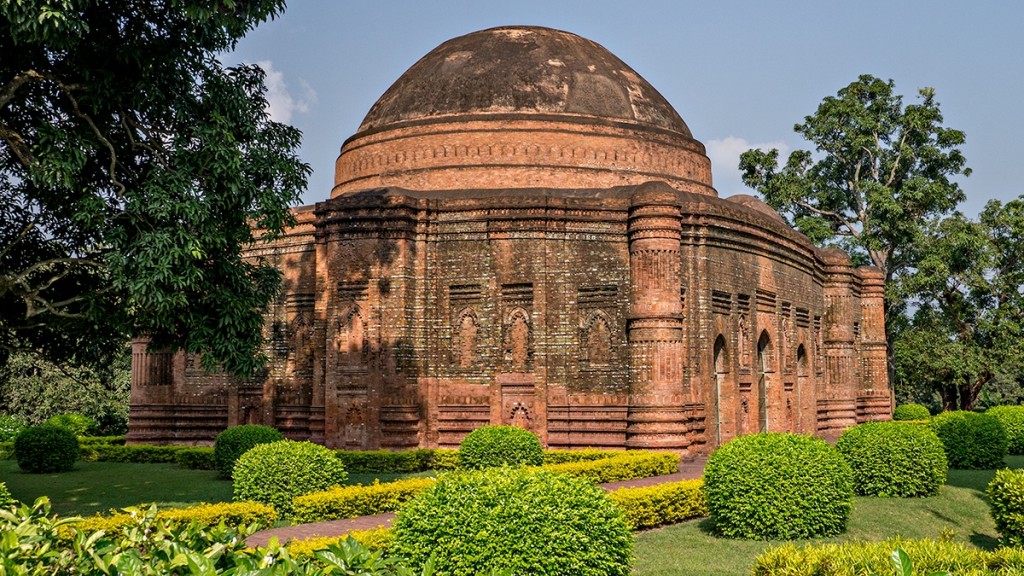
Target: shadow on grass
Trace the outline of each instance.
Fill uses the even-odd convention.
[[[698,521],[697,526],[700,532],[712,537],[719,537],[716,528],[714,520],[709,517]]]
[[[999,547],[999,540],[989,535],[974,532],[968,538],[971,544],[978,548],[991,551]]]

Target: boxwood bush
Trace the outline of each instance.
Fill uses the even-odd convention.
[[[26,472],[35,473],[45,473],[62,472],[71,470],[79,454],[79,446],[77,438],[70,429],[44,425],[26,428],[15,438],[14,447],[14,454],[19,467]]]
[[[96,433],[96,422],[93,418],[77,413],[67,413],[54,416],[46,420],[44,424],[57,427],[65,428],[72,431],[77,436],[88,436]]]
[[[1003,426],[1007,436],[1009,454],[1020,455],[1024,454],[1024,406],[996,406],[988,409],[986,413],[996,418]]]
[[[929,420],[931,417],[930,411],[924,405],[916,403],[902,404],[896,407],[893,412],[893,420],[900,421],[914,421]]]
[[[217,469],[223,477],[232,477],[232,471],[235,463],[241,455],[258,444],[276,442],[284,439],[283,435],[277,430],[271,427],[260,425],[241,425],[226,429],[216,437],[214,447],[214,461]]]
[[[542,445],[536,435],[524,429],[512,426],[484,426],[474,430],[463,439],[459,451],[459,459],[460,467],[468,469],[479,469],[498,466],[541,465],[544,458]]]
[[[330,449],[313,443],[284,440],[277,442],[258,444],[241,456],[235,464],[234,471],[233,497],[235,501],[251,500],[273,506],[283,517],[292,513],[293,499],[297,496],[326,490],[344,482],[348,478],[343,464]]]
[[[869,422],[847,429],[838,440],[836,447],[851,467],[854,491],[857,495],[900,497],[915,497],[935,495],[947,476],[947,464],[943,445],[933,430],[926,426],[895,421],[891,422]]]
[[[724,536],[751,539],[791,539],[834,535],[844,532],[853,501],[851,469],[836,449],[820,439],[809,436],[784,433],[762,433],[737,438],[716,449],[709,458],[705,470],[705,492],[710,514],[717,532]]]
[[[504,467],[447,474],[399,510],[394,526],[394,540],[388,552],[404,559],[415,568],[422,566],[433,556],[437,573],[455,576],[470,576],[496,569],[518,574],[571,574],[584,576],[629,575],[633,537],[622,513],[601,489],[584,480],[540,470]]]
[[[1024,470],[1016,470],[1004,469],[997,471],[993,479],[988,485],[986,493],[988,497],[992,516],[997,529],[1001,536],[1001,544],[1008,546],[1024,547]]]
[[[959,469],[991,469],[1003,467],[1007,451],[1007,435],[1002,425],[994,416],[965,411],[953,411],[940,414],[933,418],[931,425],[942,442],[945,450],[949,467]]]

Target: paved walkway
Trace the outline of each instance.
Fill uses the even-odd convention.
[[[247,544],[252,547],[265,546],[273,536],[283,543],[293,540],[303,540],[316,537],[326,537],[341,536],[353,530],[363,530],[390,526],[395,517],[394,512],[370,516],[298,525],[261,531],[253,534],[247,540]],[[696,459],[680,463],[676,473],[668,475],[601,484],[602,489],[610,491],[626,487],[643,487],[701,477],[706,463],[706,457],[701,457]]]

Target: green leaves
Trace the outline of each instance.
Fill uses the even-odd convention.
[[[0,215],[0,349],[44,348],[56,357],[90,360],[133,335],[149,333],[157,344],[204,354],[206,364],[247,378],[260,370],[262,314],[276,292],[278,276],[268,265],[244,257],[242,250],[265,238],[273,238],[293,221],[288,206],[297,203],[310,169],[295,156],[301,133],[267,118],[263,71],[256,66],[223,67],[215,58],[254,26],[283,9],[283,0],[142,2],[130,4],[69,0],[21,0],[0,7],[0,79],[0,203],[11,208]]]
[[[922,225],[953,210],[965,197],[956,178],[971,173],[959,148],[966,141],[963,132],[942,126],[943,119],[931,88],[919,90],[920,102],[904,106],[902,97],[894,92],[894,84],[865,74],[832,96],[824,98],[815,113],[793,128],[813,145],[813,151],[799,150],[792,152],[784,166],[779,166],[778,151],[750,150],[742,155],[739,167],[745,183],[763,195],[767,203],[781,213],[816,244],[847,249],[855,262],[869,263],[885,271],[887,281],[900,280],[915,264],[912,251],[924,240]],[[891,289],[887,295],[890,306],[900,309],[902,292]]]

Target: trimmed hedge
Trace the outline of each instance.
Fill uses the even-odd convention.
[[[217,470],[213,448],[211,447],[185,447],[177,452],[176,457],[176,461],[179,466],[189,469],[200,470]]]
[[[637,451],[625,451],[614,457],[599,460],[563,463],[543,466],[546,470],[586,479],[596,484],[671,474],[677,472],[680,456],[676,453]]]
[[[343,464],[330,449],[313,443],[284,440],[277,442],[258,444],[243,454],[234,465],[233,499],[237,502],[250,500],[271,505],[282,515],[290,515],[294,498],[300,495],[323,491],[343,483],[347,477]]]
[[[648,487],[622,488],[608,493],[609,498],[625,515],[626,521],[632,530],[640,530],[678,523],[708,515],[702,479],[667,483]],[[395,538],[391,528],[380,527],[375,529],[351,532],[346,536],[312,538],[288,543],[289,552],[294,556],[308,556],[350,536],[368,548],[386,552]],[[306,522],[324,520],[314,516],[312,520],[301,519],[299,500],[315,500],[318,495],[309,495],[296,498],[296,521]],[[398,482],[380,485],[382,488]]]
[[[1007,437],[1009,454],[1018,455],[1024,454],[1024,406],[996,406],[988,409],[986,413],[996,418],[1003,426]]]
[[[87,461],[131,463],[176,463],[178,459],[178,454],[191,447],[155,445],[126,445],[94,444],[83,447],[80,459]]]
[[[853,476],[853,487],[856,494],[868,496],[907,497],[931,496],[937,494],[940,486],[945,483],[947,475],[947,464],[943,445],[933,430],[928,427],[896,421],[883,422],[868,422],[847,429],[838,440],[836,447],[850,466]]]
[[[342,536],[324,537],[316,537],[303,540],[293,540],[287,543],[286,549],[293,558],[301,558],[312,557],[316,551],[324,550],[351,537],[355,541],[373,551],[387,552],[394,540],[394,533],[392,529],[381,526],[375,529],[361,530],[353,530]]]
[[[44,473],[63,472],[71,470],[79,455],[79,445],[76,436],[68,429],[44,424],[44,425],[26,428],[19,433],[14,442],[14,454],[20,468],[26,472],[35,473]]]
[[[469,576],[496,569],[518,574],[571,574],[583,576],[625,576],[629,575],[633,537],[622,513],[601,489],[582,479],[536,469],[503,467],[448,474],[399,510],[394,526],[394,540],[388,553],[404,560],[417,570],[432,558],[437,572],[454,576]]]
[[[965,411],[951,411],[937,415],[932,420],[931,425],[942,442],[946,453],[949,467],[957,469],[993,469],[1003,467],[1008,445],[1006,433],[1001,423],[994,416]]]
[[[710,515],[718,532],[724,536],[751,539],[791,539],[834,535],[844,532],[853,501],[852,478],[850,468],[836,449],[819,438],[789,433],[763,433],[739,437],[716,449],[709,458],[704,473],[705,489]]]
[[[1001,536],[1001,543],[1006,546],[1024,546],[1024,470],[1001,469],[996,471],[994,478],[989,484],[986,491],[989,501],[992,517]]]
[[[914,574],[931,574],[935,572],[948,572],[957,576],[1007,576],[1020,574],[1024,567],[1024,548],[1003,548],[992,551],[982,550],[961,542],[892,539],[881,542],[857,542],[798,546],[792,543],[768,548],[755,559],[752,576],[859,576],[867,574],[892,574],[891,554],[899,546],[913,559]]]
[[[462,469],[479,469],[503,466],[538,466],[544,463],[543,448],[538,437],[530,431],[513,426],[482,426],[469,433],[461,442],[459,452],[459,464]]]
[[[351,473],[411,473],[429,470],[433,459],[433,450],[425,449],[401,451],[378,450],[366,451],[353,451],[339,450],[335,452],[337,456],[343,463],[347,471]]]
[[[194,522],[204,526],[215,526],[222,523],[226,526],[237,528],[243,526],[261,528],[269,528],[278,520],[278,514],[272,507],[255,502],[235,502],[231,503],[200,504],[179,509],[156,510],[155,519],[165,521],[169,527],[178,527]],[[92,533],[101,530],[109,533],[119,531],[127,527],[134,526],[142,515],[142,511],[119,513],[111,515],[96,515],[69,524],[69,528],[73,527],[85,533]],[[73,537],[73,531],[69,529],[61,532],[62,539],[69,539]]]
[[[574,450],[554,449],[545,450],[543,454],[543,463],[545,465],[580,462],[600,460],[619,456],[625,453],[625,450],[619,449],[603,449],[587,448]]]
[[[443,471],[457,470],[459,466],[459,451],[456,449],[434,449],[430,458],[430,462],[428,469]]]
[[[257,445],[285,440],[282,433],[271,427],[260,425],[241,425],[225,429],[215,438],[214,447],[214,459],[221,476],[227,478],[233,477],[233,469],[237,460],[246,452]]]
[[[338,487],[330,490],[298,496],[294,498],[292,506],[292,519],[298,523],[307,523],[372,515],[394,511],[422,491],[435,484],[436,478],[411,478],[387,483],[376,483],[366,486]]]
[[[623,488],[609,492],[609,497],[616,506],[622,510],[631,529],[636,530],[654,528],[660,526],[673,524],[692,519],[708,516],[707,502],[703,489],[703,481],[698,479],[667,483],[648,487],[637,487]]]
[[[899,405],[894,409],[892,419],[898,421],[917,421],[928,420],[932,417],[929,409],[924,405],[916,403],[909,403]]]

